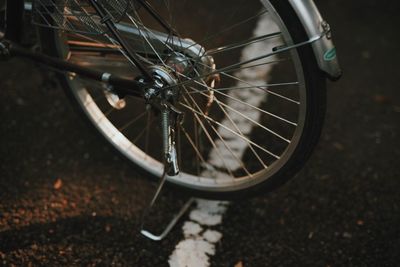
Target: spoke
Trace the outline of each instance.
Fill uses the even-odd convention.
[[[151,112],[149,111],[147,111],[147,121],[146,130],[145,147],[145,153],[148,154],[148,152],[150,137],[149,139],[150,133],[151,116]]]
[[[263,87],[264,86],[258,86],[250,83],[244,80],[234,76],[226,73],[227,72],[222,72],[218,73],[221,74],[226,77],[228,77],[236,81],[242,82],[243,83],[247,85],[264,91],[270,94],[280,98],[296,104],[298,105],[301,103],[298,101],[294,100],[290,98],[277,93],[269,90],[268,89]],[[199,63],[202,65],[207,68],[211,69],[211,68],[204,64]]]
[[[193,80],[195,83],[207,89],[205,90],[199,90],[193,87],[189,87],[197,93],[199,93],[207,97],[209,96],[205,94],[204,95],[204,91],[214,91],[233,100],[253,108],[260,111],[261,112],[266,114],[283,121],[295,126],[297,126],[297,124],[279,116],[272,113],[259,108],[255,106],[240,100],[229,95],[214,89],[213,88],[208,86],[203,82],[203,83]],[[259,88],[259,86],[250,85],[251,88]],[[186,78],[190,78],[182,74],[180,74],[180,75]],[[243,80],[239,80],[244,83],[249,83]]]
[[[255,121],[248,118],[249,119],[254,123],[255,123],[261,127],[265,130],[275,135],[288,143],[292,142],[269,129],[264,126],[263,126]],[[280,157],[269,151],[256,144],[248,139],[247,137],[241,136],[244,140],[246,140],[250,143],[254,145],[259,148],[265,152],[278,159],[280,158]],[[227,129],[236,135],[240,135],[239,136],[241,135],[239,134],[227,127],[222,125],[221,123],[217,122],[208,116],[203,113],[204,114],[199,114],[201,115],[205,118],[209,118],[210,119],[219,125]],[[207,85],[196,82],[202,86],[203,86],[212,90],[213,89],[207,86]],[[284,120],[287,122],[290,122],[286,120]],[[185,106],[187,105],[181,104]],[[241,101],[244,103],[246,102]]]
[[[244,136],[243,132],[241,131],[237,125],[232,119],[231,117],[221,105],[219,100],[213,95],[213,98],[216,100],[219,107],[223,112],[228,119],[232,124],[237,131],[243,136]],[[267,167],[264,162],[260,157],[253,147],[248,141],[247,144],[250,148],[253,153],[259,161],[264,168],[268,168]],[[188,93],[188,91],[184,85],[185,92]],[[189,95],[190,98],[195,102],[193,99],[193,97]],[[208,97],[206,94],[202,93],[203,96],[204,94],[207,98]],[[206,114],[202,112],[205,115],[209,115],[207,114]],[[200,107],[199,110],[201,110]],[[249,172],[246,170],[245,170],[245,171]]]
[[[199,146],[199,132],[197,120],[193,117],[194,130],[195,136],[195,141],[196,147],[197,147],[201,150],[199,151],[203,151],[202,147]],[[199,175],[200,171],[200,168],[199,163],[197,158],[196,162],[197,168],[197,172]]]
[[[217,33],[213,33],[213,34],[206,37],[197,43],[204,43],[207,41],[211,40],[216,37],[221,36],[222,33],[225,33],[241,25],[259,17],[260,16],[268,12],[268,10],[264,10],[259,13],[255,15],[237,23],[232,25]],[[187,51],[185,50],[189,49],[195,45],[196,44],[193,44],[185,49],[184,51]]]
[[[297,85],[300,83],[298,82],[287,82],[283,83],[276,83],[268,84],[261,86],[256,86],[259,88],[279,87],[283,87],[288,86]],[[217,88],[213,88],[212,90],[221,92],[222,91],[241,90],[246,89],[253,89],[256,87],[252,86],[238,86],[236,87]],[[207,89],[199,90],[198,88],[196,91],[192,91],[188,93],[190,94],[194,94],[198,93],[210,91]]]
[[[293,45],[282,48],[275,51],[262,56],[236,63],[210,72],[199,76],[190,80],[184,81],[173,86],[180,86],[192,82],[197,82],[195,81],[201,79],[217,74],[221,74],[225,76],[230,77],[239,81],[242,81],[236,77],[227,74],[226,72],[231,72],[235,68],[239,67],[238,69],[243,65],[256,61],[284,52],[288,51],[292,49],[300,47],[305,45],[310,44],[318,40],[324,36],[318,36],[309,40]],[[283,96],[272,91],[268,91],[268,93],[297,104],[301,104],[299,102]],[[243,81],[243,82],[253,87],[253,85],[247,82]],[[211,68],[205,65],[207,67],[211,70]],[[168,86],[163,89],[169,88]],[[198,64],[204,65],[200,63]],[[258,86],[254,86],[256,88]],[[264,88],[259,88],[262,89]]]
[[[239,164],[242,168],[247,174],[247,175],[252,176],[252,175],[245,166],[244,162],[237,156],[227,144],[224,139],[220,134],[216,128],[208,121],[207,122],[208,124],[213,130],[217,135],[224,145]],[[188,95],[190,97],[191,101],[196,107],[198,111],[204,115],[205,115],[204,113],[193,98],[192,96]],[[185,96],[184,98],[186,103],[188,103],[188,102]]]
[[[132,142],[132,144],[136,144],[137,141],[146,133],[147,127],[143,128],[145,129],[142,129],[140,133],[136,136]],[[155,118],[153,117],[150,122],[149,124],[152,124],[153,123]]]
[[[254,68],[266,65],[275,64],[276,64],[289,61],[289,59],[285,58],[280,58],[282,59],[277,59],[275,60],[262,63],[252,65],[248,65],[240,67],[236,69],[233,69],[226,72],[232,72],[237,70],[241,70],[245,69]]]
[[[203,163],[203,164],[207,165],[207,163],[204,159],[194,142],[183,126],[184,125],[179,124],[180,129],[182,130],[185,136],[191,145],[195,152],[197,156],[197,160],[200,159]]]
[[[139,67],[135,64],[135,63],[129,56],[125,51],[124,49],[120,48],[119,50],[123,55],[131,64],[137,68]],[[150,65],[154,65],[153,63],[145,58],[138,54],[136,54],[137,58],[146,63]],[[119,46],[118,42],[112,38],[107,34],[104,35],[110,40],[110,41],[113,45],[118,46]]]
[[[97,46],[100,48],[104,46],[104,48],[113,48],[118,49],[114,52],[120,51],[118,52],[123,55],[123,56],[131,65],[132,66],[137,66],[130,59],[126,53],[118,43],[117,41],[116,41],[107,34],[104,34],[104,35],[110,43],[111,44],[104,43],[104,42],[79,33],[74,33],[69,35],[73,37],[76,36],[82,38],[91,42],[83,42],[86,45],[95,47]],[[137,53],[138,58],[144,62],[150,65],[154,65],[153,63],[142,56],[138,54]],[[81,41],[70,41],[67,43],[72,42],[72,45],[73,44]],[[73,51],[73,49],[69,48]],[[89,43],[94,42],[91,44]]]
[[[222,68],[214,71],[209,73],[209,75],[223,73],[233,68],[238,67],[266,58],[285,52],[286,52],[292,49],[300,47],[305,45],[310,44],[322,38],[324,36],[322,35],[313,38],[307,41],[301,42],[300,43],[280,48],[270,53],[247,60],[242,61]]]
[[[171,32],[175,32],[175,31],[160,15],[153,7],[152,5],[145,0],[141,0],[139,1],[143,8],[146,9],[147,13],[153,17],[153,19],[157,21],[164,29],[165,30]],[[169,12],[170,16],[172,15],[170,11]]]
[[[259,67],[261,66],[273,64],[277,64],[282,62],[289,61],[286,59],[279,59],[277,60],[276,60],[260,63],[252,65],[241,66],[224,71],[225,75],[226,73],[230,73],[238,70],[242,70],[246,69]],[[211,75],[217,74],[221,74],[216,70],[214,71],[209,73],[196,77],[196,79],[200,79],[205,78]],[[208,66],[199,62],[197,63],[199,64],[209,68],[210,70],[212,69]]]
[[[128,17],[138,30],[139,30],[140,34],[148,45],[149,45],[151,49],[155,54],[156,56],[163,65],[166,66],[166,65],[161,57],[154,47],[148,39],[142,32],[140,28],[137,23],[136,23],[134,18],[128,14]],[[151,31],[146,31],[149,32]]]
[[[236,43],[221,47],[208,50],[205,54],[206,55],[211,55],[228,51],[246,46],[252,44],[262,41],[272,38],[278,37],[281,33],[282,32],[274,32],[276,33],[272,33],[264,35],[251,38],[249,40]]]
[[[118,41],[114,40],[114,38],[110,37],[109,34],[105,33],[104,34],[100,36],[107,38],[107,40],[112,44],[105,44],[109,47],[113,47],[117,48],[120,53],[128,60],[131,65],[136,66],[136,65],[127,54],[123,48],[122,50],[122,48]],[[78,32],[74,32],[74,35],[80,36],[80,37],[93,42],[103,44],[105,43],[100,41],[84,35],[84,34]],[[141,55],[137,54],[138,58],[139,59],[145,63],[151,65],[153,65],[151,61],[149,61],[143,57]],[[78,2],[77,5],[79,5]],[[86,15],[89,16],[89,14]],[[99,21],[98,21],[99,23],[101,22]]]
[[[218,107],[222,110],[225,115],[232,124],[237,131],[243,136],[244,136],[243,132],[241,131],[237,125],[232,119],[231,117],[221,105],[216,97],[213,94],[213,98],[218,101],[217,102]],[[250,148],[253,153],[259,161],[264,168],[268,168],[267,167],[264,162],[260,157],[253,147],[248,141],[247,144]],[[184,86],[186,93],[188,93],[188,90]],[[202,95],[208,97],[206,94],[202,93]],[[208,86],[204,83],[203,81],[204,85]],[[191,96],[190,97],[193,99]],[[209,114],[204,114],[207,115]]]
[[[231,175],[229,176],[234,177],[233,173],[227,165],[221,153],[220,154],[220,150],[215,143],[204,125],[198,115],[199,114],[201,114],[198,112],[193,114],[196,119],[206,135],[209,141],[214,148],[218,156],[221,160],[222,164],[224,165],[226,170]],[[185,101],[189,106],[186,107],[188,107],[193,110],[195,110],[194,109],[190,107],[190,105],[187,100],[188,99],[184,98]],[[187,105],[181,104],[185,106]]]
[[[130,121],[128,122],[124,125],[118,129],[121,132],[125,130],[140,119],[147,113],[145,112],[142,113]]]
[[[154,32],[147,27],[145,25],[141,19],[136,10],[135,13],[135,14],[138,20],[140,27],[135,24],[140,33],[142,33],[142,32],[141,29],[142,27],[146,32],[148,37],[150,34],[162,44],[169,50],[172,51],[174,50],[169,46],[167,42],[163,42]],[[129,16],[130,20],[134,20],[135,19],[131,16]],[[154,48],[153,47],[153,51],[156,53],[157,53]],[[173,33],[170,33],[170,37],[172,34]],[[144,38],[144,35],[142,34],[143,36]],[[169,11],[168,13],[170,13]]]
[[[228,127],[216,121],[210,117],[206,115],[203,115],[199,112],[195,110],[191,107],[182,103],[180,104],[193,112],[198,115],[199,115],[215,124],[216,124],[222,127],[228,131],[239,137],[244,140],[250,143],[261,150],[273,157],[277,159],[280,159],[280,157],[264,148],[245,137],[239,134]]]
[[[105,119],[108,119],[108,116],[115,110],[113,106],[112,108],[108,110],[105,112],[103,112],[103,116],[97,121],[96,120],[95,124],[99,124],[101,122]]]
[[[237,125],[232,119],[226,111],[226,110],[221,107],[220,107],[223,112],[230,122],[238,132],[240,134],[243,136],[245,135],[243,133]],[[247,142],[247,143],[254,155],[264,168],[268,168],[268,167],[264,162],[259,155],[255,150],[251,143]]]
[[[270,133],[274,135],[284,141],[288,143],[292,142],[291,141],[268,128],[262,125],[256,121],[247,116],[240,112],[236,110],[215,98],[215,100],[218,104],[222,105],[235,113],[250,121],[261,128]]]
[[[228,74],[224,72],[220,72],[220,74],[221,74],[232,79],[243,83],[254,88],[260,89],[268,93],[296,104],[298,105],[301,103],[299,102],[294,100],[290,98],[284,96],[275,92],[269,90],[264,87],[266,86],[262,86],[254,85],[244,80]],[[214,89],[207,86],[194,79],[190,79],[192,80],[187,80],[179,84],[179,82],[176,86],[184,85],[185,84],[193,81],[194,82],[204,87],[208,90],[214,90]],[[204,64],[199,63],[202,65],[210,69],[211,68]],[[200,76],[195,79],[197,79],[203,76]],[[168,88],[167,86],[165,89]]]
[[[217,90],[214,91],[218,93],[220,93],[219,94],[231,99],[233,99],[232,100],[247,106],[257,110],[265,114],[280,120],[294,126],[297,126],[297,124],[273,113],[267,111],[248,103],[224,93]],[[204,96],[207,97],[207,95],[203,93],[203,91],[198,92],[196,88],[192,87],[189,87],[193,90],[196,90],[193,92],[199,93]],[[251,87],[249,88],[253,88],[255,87]]]
[[[218,100],[217,97],[214,97],[214,98],[218,105],[223,105],[237,114],[238,114],[244,118],[252,122],[263,129],[272,134],[276,136],[284,141],[288,143],[292,142],[291,141],[284,137],[283,137],[275,132],[266,127],[262,125],[256,121],[245,115],[232,108],[224,103]],[[232,99],[236,99],[226,94],[224,94]],[[254,108],[256,107],[249,104],[248,106],[252,106]],[[196,88],[190,87],[193,89],[195,89]],[[240,101],[243,103],[245,103],[246,102]],[[204,86],[208,86],[206,85],[204,84]],[[187,91],[185,87],[186,93]],[[191,97],[190,94],[189,96]]]

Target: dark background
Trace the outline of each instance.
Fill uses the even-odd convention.
[[[344,75],[340,82],[328,84],[328,111],[321,142],[309,162],[293,181],[275,192],[261,197],[232,203],[219,229],[224,235],[223,240],[217,244],[217,255],[211,259],[213,266],[232,266],[240,261],[246,266],[397,266],[400,259],[400,170],[400,146],[399,137],[400,109],[399,48],[400,4],[396,1],[368,0],[364,1],[318,0],[317,5],[332,27]],[[15,59],[0,65],[0,265],[68,265],[84,265],[96,263],[137,266],[164,266],[175,245],[182,238],[180,224],[165,241],[155,243],[140,236],[137,231],[141,213],[154,189],[152,185],[112,152],[110,148],[86,126],[72,109],[62,91],[54,85],[48,72],[27,61]],[[182,201],[166,191],[163,202],[176,204],[160,208],[156,219],[165,219]]]

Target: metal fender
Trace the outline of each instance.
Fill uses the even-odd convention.
[[[331,79],[335,80],[341,77],[342,71],[339,65],[336,53],[336,49],[333,43],[329,24],[323,19],[313,0],[288,0],[291,5],[298,16],[310,40],[320,37],[318,40],[312,43],[312,47],[318,64],[321,70],[325,72]]]

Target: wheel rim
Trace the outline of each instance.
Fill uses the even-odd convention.
[[[213,90],[214,100],[208,114],[205,110],[210,96],[204,85],[195,83],[195,88],[184,88],[179,107],[186,113],[185,123],[179,129],[181,147],[179,152],[182,171],[179,176],[167,178],[170,182],[193,189],[218,192],[226,192],[244,189],[260,183],[268,179],[287,163],[298,144],[304,127],[306,103],[306,94],[302,68],[297,52],[292,49],[288,52],[269,57],[265,60],[253,61],[231,71],[220,73],[221,83]],[[160,176],[163,168],[160,157],[161,148],[161,136],[157,133],[158,119],[154,114],[146,113],[143,101],[126,98],[126,108],[119,110],[110,107],[104,97],[104,89],[98,90],[101,85],[88,82],[70,75],[68,79],[68,84],[81,107],[92,122],[108,141],[130,160],[153,175]],[[264,10],[256,9],[250,16],[238,18],[238,22],[249,21],[247,27],[253,28],[251,38],[259,38],[250,43],[241,41],[245,45],[234,48],[231,55],[227,49],[220,54],[216,48],[215,63],[223,65],[219,69],[240,62],[249,61],[257,55],[256,51],[266,54],[260,47],[270,52],[274,48],[294,43],[281,19],[276,15],[268,1],[262,1]],[[105,56],[92,52],[82,52],[82,47],[75,46],[77,40],[105,44],[107,49],[115,47],[106,37],[97,36],[89,38],[60,32],[56,37],[57,50],[71,61],[128,77],[136,76],[138,72],[120,55],[114,54]],[[196,38],[202,46],[205,39],[209,39],[208,47],[226,47],[241,43],[234,37],[225,37],[230,40],[215,41],[216,33],[205,38]],[[280,33],[279,38],[260,38],[274,32],[278,29]],[[175,27],[182,25],[178,19],[169,19]],[[229,22],[224,33],[230,32],[235,22]],[[139,14],[132,14],[141,19],[143,23],[146,18]],[[169,3],[169,10],[172,14],[170,1],[164,1]],[[191,30],[184,27],[183,32]]]

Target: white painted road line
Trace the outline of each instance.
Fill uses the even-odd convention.
[[[189,216],[190,220],[185,222],[183,226],[183,233],[185,239],[179,242],[174,251],[170,257],[169,262],[170,266],[175,267],[181,266],[200,267],[209,266],[209,256],[215,254],[215,244],[222,238],[222,234],[220,232],[210,229],[210,227],[218,225],[222,222],[222,216],[227,207],[228,202],[202,200],[198,199],[196,208],[192,210]]]
[[[209,257],[215,254],[215,244],[222,239],[222,233],[212,229],[214,227],[222,223],[223,215],[227,208],[229,202],[201,200],[196,200],[197,206],[191,212],[189,216],[189,220],[184,223],[183,228],[184,239],[177,244],[169,260],[170,267],[205,267],[210,266]],[[233,170],[241,167],[237,159],[242,157],[248,145],[245,141],[222,127],[218,127],[218,133],[226,140],[225,142],[232,150],[235,156],[226,147],[222,141],[216,140],[217,149],[212,149],[209,155],[209,162],[218,167],[223,167],[225,163]],[[254,68],[244,69],[236,72],[234,76],[238,77],[243,81],[238,83],[234,86],[248,86],[247,82],[253,85],[264,85],[269,81],[272,66],[267,64]],[[251,44],[245,47],[242,52],[241,61],[245,61],[256,57],[270,51],[281,43],[277,38]],[[233,90],[228,93],[231,97],[238,99],[257,107],[266,99],[266,93],[258,89],[250,90]],[[263,15],[258,22],[253,34],[255,36],[261,36],[269,32],[275,32],[279,30],[274,21],[267,15]],[[233,100],[229,99],[226,104],[241,112],[247,117],[258,122],[261,115],[259,111]],[[253,126],[252,122],[227,108],[226,112],[237,125],[244,135],[250,134]],[[211,176],[217,179],[227,179],[227,175],[223,173],[204,171],[202,176]],[[231,121],[226,118],[220,123],[225,126],[231,127]],[[224,157],[224,162],[222,162],[220,155]]]

